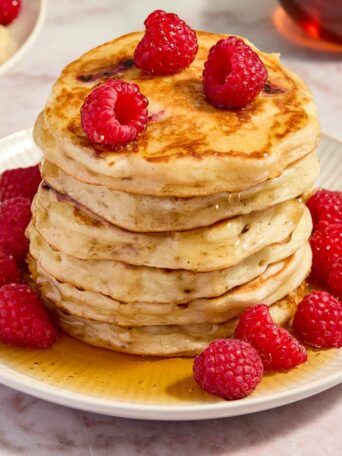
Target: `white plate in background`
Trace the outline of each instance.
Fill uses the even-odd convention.
[[[12,56],[0,65],[0,76],[4,74],[23,57],[32,45],[40,32],[43,25],[46,14],[46,0],[22,0],[22,8],[17,18],[7,27],[9,30],[11,35],[16,42],[18,47]]]

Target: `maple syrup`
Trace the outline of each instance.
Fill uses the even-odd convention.
[[[70,391],[106,399],[154,404],[183,405],[201,403],[213,403],[222,400],[200,390],[193,380],[192,373],[192,358],[154,358],[122,354],[84,344],[62,333],[59,337],[57,342],[51,349],[43,350],[36,350],[25,348],[16,348],[0,344],[0,361],[5,365],[24,375],[47,384]],[[299,384],[304,385],[317,377],[318,369],[332,362],[338,355],[338,350],[317,351],[309,349],[309,361],[304,365],[284,373],[267,373],[255,392],[255,397],[286,390]]]

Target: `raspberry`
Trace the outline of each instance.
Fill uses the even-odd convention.
[[[3,172],[0,177],[0,201],[4,201],[8,199],[20,196],[32,200],[37,191],[39,185],[41,181],[41,177],[38,165],[29,167],[13,169]]]
[[[342,256],[338,258],[338,259],[334,264],[328,276],[327,282],[328,284],[329,289],[332,293],[332,294],[336,296],[342,300]]]
[[[7,344],[18,346],[28,346],[34,348],[45,348],[49,347],[55,342],[56,336],[56,331],[51,322],[48,314],[39,298],[31,289],[28,285],[10,284],[3,286],[0,290],[0,340]]]
[[[323,283],[326,279],[333,265],[342,255],[342,224],[334,224],[328,225],[322,222],[320,222],[319,226],[313,234],[310,240],[313,256],[313,261],[311,274],[311,278],[318,280]]]
[[[293,325],[296,332],[304,342],[315,347],[322,348],[327,348],[342,347],[342,303],[327,292],[321,291],[316,291],[304,297],[299,305],[294,318]]]
[[[235,331],[235,337],[248,342],[257,350],[262,360],[265,369],[273,369],[277,370],[293,368],[307,360],[307,354],[305,348],[287,331],[274,323],[270,314],[268,306],[261,304],[250,307],[245,310],[241,315]]]
[[[134,58],[135,65],[150,74],[159,75],[170,74],[178,72],[184,69],[190,65],[197,54],[198,48],[196,33],[181,19],[175,14],[171,13],[167,13],[161,10],[156,10],[148,16],[145,22],[146,31],[144,36],[135,49]]]
[[[25,235],[26,228],[31,218],[31,202],[25,198],[17,197],[5,201],[0,204],[0,248],[9,255],[14,257],[18,263],[24,262],[28,249],[29,242]]]
[[[21,274],[13,257],[8,256],[8,255],[1,251],[0,252],[0,287],[9,283],[19,283],[21,280]]]
[[[209,102],[218,107],[223,108],[239,108],[244,106],[251,102],[259,93],[265,85],[267,80],[267,69],[256,53],[240,39],[234,36],[220,40],[210,49],[203,73],[203,86],[204,92]]]
[[[193,366],[194,378],[200,387],[207,392],[221,397],[228,400],[239,399],[243,398],[252,393],[261,380],[263,375],[263,366],[260,357],[254,348],[249,344],[243,341],[228,339],[219,339],[209,344],[205,350],[195,358]]]
[[[313,220],[314,228],[316,228],[318,223],[324,221],[330,223],[328,224],[342,223],[342,192],[336,191],[329,191],[324,189],[320,189],[314,193],[314,194],[306,203],[310,211]]]
[[[20,11],[21,7],[21,0],[0,0],[0,24],[5,26],[8,25],[14,21],[14,20],[18,15]]]
[[[91,142],[111,146],[116,146],[123,145],[135,139],[139,133],[143,131],[148,119],[148,110],[147,112],[148,101],[144,95],[140,92],[139,87],[135,84],[125,82],[121,80],[109,80],[95,88],[87,96],[81,109],[81,117],[82,127],[88,138]]]

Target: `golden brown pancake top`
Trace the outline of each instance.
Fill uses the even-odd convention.
[[[305,84],[282,66],[277,55],[264,53],[257,51],[268,70],[269,80],[264,90],[247,107],[238,110],[220,109],[213,106],[205,99],[202,88],[202,72],[209,50],[222,36],[201,31],[197,33],[199,44],[199,50],[196,59],[188,68],[176,74],[167,76],[150,76],[133,65],[133,52],[143,33],[138,32],[123,36],[96,48],[88,52],[65,68],[55,86],[45,110],[45,117],[50,129],[57,135],[67,136],[75,146],[82,146],[105,160],[108,166],[114,164],[118,154],[138,154],[144,159],[151,162],[164,162],[174,158],[185,156],[200,159],[209,156],[227,155],[262,159],[272,153],[277,144],[304,128],[315,120],[315,110],[310,92]],[[112,150],[104,146],[90,144],[81,127],[80,116],[80,109],[86,96],[94,86],[109,78],[117,78],[138,84],[142,93],[149,99],[149,113],[151,117],[146,129],[133,143]],[[314,148],[318,135],[307,138]]]

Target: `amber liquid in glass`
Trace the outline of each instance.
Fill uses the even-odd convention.
[[[342,0],[280,0],[281,4],[290,17],[306,31],[311,36],[315,38],[327,40],[342,44]]]

